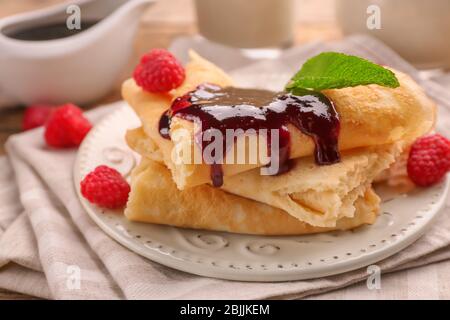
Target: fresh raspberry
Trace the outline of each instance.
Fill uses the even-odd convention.
[[[137,84],[145,90],[154,93],[167,92],[180,86],[183,82],[185,78],[185,72],[183,67],[177,59],[168,51],[164,49],[153,49],[142,57],[139,65],[135,68],[133,76]]]
[[[48,145],[57,148],[67,148],[79,146],[86,135],[92,127],[91,123],[84,117],[81,109],[72,104],[67,104],[57,108],[51,114],[47,121],[45,131],[45,139]]]
[[[101,207],[112,209],[121,208],[126,204],[130,190],[130,186],[117,170],[103,165],[99,166],[85,177],[81,183],[81,193],[88,201]]]
[[[415,141],[410,150],[407,166],[408,175],[415,184],[419,186],[429,186],[441,180],[450,168],[450,141],[438,134],[425,136]]]
[[[51,113],[54,109],[54,107],[49,105],[41,105],[38,104],[27,107],[26,111],[25,111],[22,123],[22,127],[23,131],[29,130],[44,125]]]

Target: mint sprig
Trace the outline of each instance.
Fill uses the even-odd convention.
[[[291,91],[297,88],[313,90],[319,91],[327,89],[336,89],[361,85],[375,84],[386,87],[395,88],[400,85],[394,73],[386,68],[359,57],[333,52],[324,52],[307,60],[286,86],[286,90]]]

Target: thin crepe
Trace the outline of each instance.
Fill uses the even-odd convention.
[[[379,207],[379,198],[370,187],[355,203],[356,211],[353,218],[343,218],[338,221],[336,227],[326,228],[312,226],[293,217],[280,209],[263,204],[256,201],[233,195],[209,185],[202,185],[182,191],[178,190],[171,177],[170,171],[163,165],[151,160],[143,158],[141,162],[133,171],[131,178],[131,191],[125,214],[128,220],[190,228],[248,234],[269,235],[296,235],[316,233],[334,230],[343,230],[352,229],[365,224],[370,224],[375,221]]]
[[[373,180],[394,162],[401,149],[401,143],[355,149],[342,152],[342,161],[336,164],[327,166],[317,166],[312,156],[291,160],[291,168],[289,172],[278,176],[261,175],[258,168],[253,169],[233,176],[225,177],[224,184],[221,189],[235,195],[260,202],[283,210],[299,220],[314,226],[325,227],[335,227],[338,220],[344,217],[352,218],[355,213],[355,203],[370,187]],[[130,131],[126,134],[126,139],[130,147],[146,158],[163,163],[161,153],[154,142],[146,136],[142,129],[138,128]]]
[[[433,126],[435,118],[435,105],[424,93],[422,89],[408,76],[400,72],[394,70],[401,86],[395,89],[373,85],[323,91],[334,103],[341,119],[341,130],[339,138],[339,150],[346,150],[361,147],[390,144],[399,141],[406,143],[428,132]],[[123,96],[141,119],[145,133],[152,139],[158,148],[165,164],[171,170],[173,179],[180,190],[210,182],[210,166],[203,163],[198,164],[194,163],[193,158],[177,158],[178,154],[174,150],[174,142],[161,137],[158,130],[158,125],[160,117],[170,106],[173,99],[193,89],[198,85],[206,82],[226,86],[233,85],[232,80],[220,69],[191,51],[191,60],[186,67],[186,79],[181,87],[167,94],[152,94],[144,91],[131,79],[124,83],[122,89]],[[296,158],[313,155],[314,150],[314,144],[311,138],[303,134],[295,128],[290,127],[292,141],[290,157]],[[182,137],[177,143],[181,150],[198,147],[193,142],[193,135],[196,130],[192,122],[175,117],[173,117],[170,130],[171,134],[182,128],[191,134]],[[258,163],[256,164],[223,164],[223,170],[224,176],[232,176],[266,164]]]

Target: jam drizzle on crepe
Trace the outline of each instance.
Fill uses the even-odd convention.
[[[252,129],[258,132],[262,129],[268,129],[268,149],[270,154],[270,129],[279,129],[279,168],[277,175],[289,170],[289,156],[291,140],[287,126],[288,122],[299,129],[302,133],[311,137],[315,144],[315,160],[318,165],[329,165],[340,161],[340,155],[338,149],[338,137],[340,129],[339,117],[332,101],[319,92],[305,91],[300,95],[295,95],[285,92],[277,93],[265,90],[235,88],[231,87],[222,88],[211,84],[204,84],[199,86],[194,90],[176,99],[169,110],[161,116],[159,127],[159,133],[165,138],[170,139],[169,133],[170,119],[174,117],[179,117],[193,122],[198,120],[201,125],[201,132],[196,134],[196,141],[203,149],[211,143],[201,138],[204,132],[210,129],[220,130],[225,141],[227,129],[235,130],[240,129],[245,130]],[[211,166],[211,177],[214,187],[220,187],[223,183],[222,164],[214,162]],[[222,156],[226,154],[227,149],[223,151]],[[223,142],[224,150],[227,143]]]

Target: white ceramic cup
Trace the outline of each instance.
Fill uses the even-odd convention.
[[[337,18],[345,34],[358,33],[365,33],[377,37],[396,51],[407,60],[420,68],[450,68],[450,0],[393,0],[389,1],[383,0],[337,0]],[[381,20],[380,29],[369,30],[367,26],[367,19],[370,15],[366,9],[372,5],[378,6]]]
[[[294,0],[257,0],[253,1],[243,0],[195,0],[199,30],[202,35],[209,40],[226,45],[241,48],[271,48],[282,47],[290,45],[293,41],[294,21]]]

